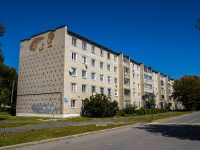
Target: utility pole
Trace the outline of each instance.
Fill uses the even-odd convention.
[[[15,81],[13,80],[12,88],[11,99],[11,106],[12,104],[13,99],[13,95],[14,85]]]

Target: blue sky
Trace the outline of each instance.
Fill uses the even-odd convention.
[[[3,37],[0,37],[0,41],[2,44],[2,50],[5,57],[5,64],[15,68],[18,70],[19,60],[20,41],[24,39],[29,38],[34,35],[47,30],[54,29],[62,25],[67,25],[69,30],[74,32],[100,44],[117,52],[122,52],[126,55],[130,56],[133,60],[151,67],[155,70],[163,73],[175,79],[182,77],[184,75],[200,75],[200,32],[195,27],[198,18],[200,18],[200,0],[73,0],[1,0],[0,15],[0,19],[6,27],[6,31]]]

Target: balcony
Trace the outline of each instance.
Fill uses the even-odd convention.
[[[131,96],[129,95],[124,95],[124,100],[131,100]]]

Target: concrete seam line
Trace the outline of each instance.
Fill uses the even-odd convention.
[[[32,145],[42,144],[55,141],[59,141],[61,140],[73,138],[82,136],[92,134],[99,133],[107,131],[115,130],[123,128],[137,125],[138,124],[135,124],[131,125],[126,125],[119,127],[107,129],[97,131],[89,132],[78,134],[72,135],[61,137],[49,139],[45,140],[37,141],[26,143],[25,143],[14,145],[2,147],[0,147],[0,150],[6,150],[19,148]]]

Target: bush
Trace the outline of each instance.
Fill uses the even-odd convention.
[[[118,109],[118,102],[114,101],[111,101],[111,98],[106,96],[105,94],[96,94],[94,97],[90,96],[89,100],[87,97],[85,100],[84,105],[82,109],[81,115],[83,116],[92,117],[108,117],[115,116]]]
[[[135,107],[131,104],[127,104],[125,109],[124,107],[122,110],[125,114],[131,114],[135,113],[136,107]]]
[[[154,109],[146,108],[146,111],[144,107],[142,107],[136,110],[135,108],[131,108],[131,106],[128,106],[128,107],[118,111],[117,115],[120,116],[124,116],[122,117],[127,116],[133,115],[131,116],[140,115],[145,115],[145,110],[147,115],[150,114],[155,114],[168,112],[168,110],[165,110],[156,108]]]

